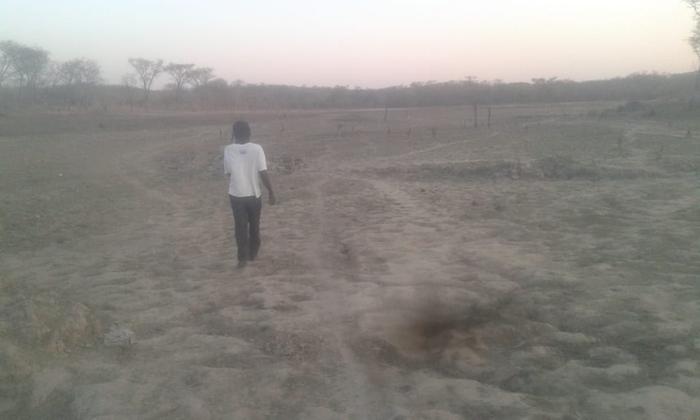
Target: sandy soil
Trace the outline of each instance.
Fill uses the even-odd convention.
[[[249,113],[255,138],[266,150],[281,204],[263,209],[263,244],[259,260],[241,271],[235,268],[235,248],[221,160],[230,121],[240,115],[214,114],[171,116],[88,115],[5,116],[0,119],[0,335],[0,418],[41,419],[700,419],[700,141],[675,124],[622,115],[598,114],[611,104],[563,105],[495,108],[493,127],[471,128],[471,109],[447,108],[392,110],[386,123],[383,110]],[[115,331],[132,332],[131,343],[114,344],[110,340]]]

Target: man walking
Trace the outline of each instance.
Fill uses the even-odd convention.
[[[224,151],[224,173],[230,175],[229,196],[235,224],[235,235],[237,247],[238,267],[243,269],[248,261],[253,261],[256,257],[261,243],[259,230],[262,201],[261,180],[269,194],[269,204],[274,205],[276,200],[267,171],[267,164],[263,148],[258,144],[250,142],[251,131],[249,124],[245,121],[237,121],[233,126],[233,143],[227,146]]]

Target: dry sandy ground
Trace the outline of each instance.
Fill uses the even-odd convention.
[[[256,141],[265,146],[281,204],[263,208],[263,247],[259,260],[240,272],[235,267],[232,222],[220,160],[232,114],[165,116],[91,115],[5,116],[0,119],[0,305],[0,418],[39,419],[700,419],[700,140],[671,123],[615,114],[600,119],[594,111],[611,105],[568,105],[496,108],[492,128],[466,128],[471,109],[449,108],[392,110],[386,123],[382,111],[248,113]],[[104,343],[111,332],[127,330],[134,332],[132,345],[111,346]]]

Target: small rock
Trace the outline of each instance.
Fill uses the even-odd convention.
[[[105,335],[104,340],[104,345],[110,347],[129,347],[135,343],[135,336],[134,332],[127,328],[121,327],[117,325],[113,325],[110,329]]]

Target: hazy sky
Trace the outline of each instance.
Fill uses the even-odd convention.
[[[692,71],[697,63],[686,41],[692,28],[691,15],[681,0],[361,0],[263,0],[251,1],[229,0],[138,0],[0,0],[0,38],[42,47],[51,52],[52,59],[60,61],[82,56],[99,61],[106,81],[115,83],[130,69],[126,58],[139,56],[213,67],[217,75],[229,80],[241,79],[250,83],[271,83],[376,87],[429,80],[453,80],[471,76],[489,80],[526,81],[534,77],[556,77],[582,80],[626,75],[638,71],[681,72]]]

